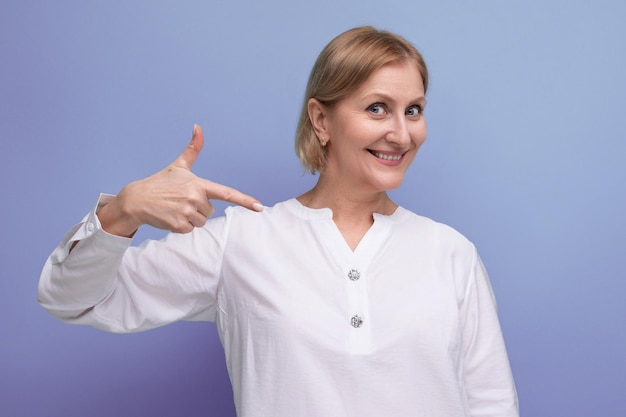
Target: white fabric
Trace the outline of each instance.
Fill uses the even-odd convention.
[[[347,416],[441,417],[518,416],[516,394],[489,281],[474,246],[455,230],[400,208],[391,216],[374,215],[375,222],[353,253],[332,221],[331,209],[309,209],[292,199],[258,213],[237,207],[227,209],[225,216],[211,219],[206,226],[186,235],[172,234],[162,241],[149,241],[138,247],[129,247],[131,240],[113,236],[101,230],[95,208],[81,223],[69,232],[47,261],[39,284],[40,303],[54,315],[70,323],[86,324],[112,332],[141,331],[178,320],[215,320],[225,351],[238,414],[242,417]],[[351,318],[358,315],[362,320],[361,328],[351,326]],[[347,277],[352,269],[361,274],[357,281]],[[69,252],[72,242],[79,241],[75,249]]]

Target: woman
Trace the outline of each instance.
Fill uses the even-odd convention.
[[[141,331],[179,320],[215,320],[225,351],[239,416],[518,416],[517,399],[488,278],[473,245],[456,231],[397,206],[386,193],[398,186],[427,134],[423,114],[428,78],[425,63],[413,46],[397,35],[363,26],[338,35],[320,54],[310,76],[296,139],[296,149],[306,169],[320,173],[316,187],[298,197],[265,209],[257,200],[230,188],[193,176],[190,169],[203,144],[202,130],[196,125],[190,145],[169,167],[151,177],[127,185],[117,197],[102,196],[95,209],[65,236],[44,267],[39,288],[40,303],[52,313],[67,322],[85,324],[113,332]],[[172,231],[163,241],[149,241],[138,247],[130,247],[130,238],[143,223]],[[244,207],[229,207],[224,216],[207,220],[214,212],[209,199],[221,199]]]

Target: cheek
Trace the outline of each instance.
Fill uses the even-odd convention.
[[[380,124],[372,123],[343,123],[339,129],[333,129],[331,143],[334,139],[334,144],[336,148],[340,148],[348,153],[352,152],[356,152],[361,149],[369,146],[374,142],[384,136],[385,130],[380,128]]]
[[[415,143],[418,148],[425,142],[427,134],[427,130],[425,121],[416,126],[415,129],[412,135],[414,143]]]

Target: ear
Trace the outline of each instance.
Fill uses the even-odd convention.
[[[330,135],[328,131],[328,111],[327,107],[318,100],[312,97],[307,104],[308,115],[311,122],[313,128],[319,140],[324,143],[328,142],[330,139]]]

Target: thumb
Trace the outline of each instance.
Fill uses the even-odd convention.
[[[185,150],[184,150],[171,165],[189,170],[190,170],[195,161],[199,154],[204,144],[204,140],[202,130],[199,125],[195,124],[193,130],[192,138]]]

